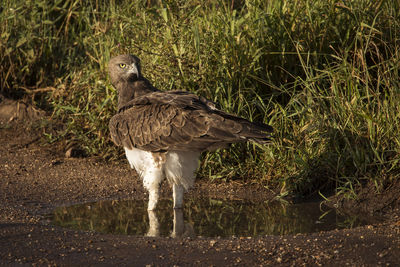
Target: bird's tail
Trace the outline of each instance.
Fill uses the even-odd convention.
[[[248,121],[248,124],[244,126],[244,131],[240,134],[248,140],[261,144],[265,144],[270,142],[272,136],[273,130],[273,128],[269,125],[263,123],[257,122],[252,122]]]

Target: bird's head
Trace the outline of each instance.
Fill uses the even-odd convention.
[[[114,86],[121,82],[132,82],[137,80],[141,77],[140,66],[140,62],[139,58],[133,55],[126,54],[124,55],[120,55],[112,58],[109,62],[108,69],[109,67],[109,73],[111,81]]]

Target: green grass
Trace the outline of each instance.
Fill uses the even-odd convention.
[[[63,123],[63,127],[47,136],[53,141],[78,139],[89,155],[100,155],[108,159],[114,159],[122,155],[122,151],[111,144],[107,129],[108,121],[115,112],[117,97],[107,77],[107,63],[110,57],[123,53],[132,53],[141,57],[144,75],[162,90],[188,90],[216,101],[222,109],[255,121],[263,121],[272,125],[276,130],[270,146],[262,147],[253,144],[235,145],[230,149],[204,154],[199,175],[212,179],[249,179],[267,186],[280,188],[282,194],[295,193],[305,195],[323,190],[334,190],[349,197],[356,197],[355,187],[372,181],[379,191],[399,177],[400,169],[400,78],[400,1],[369,1],[365,0],[345,1],[282,1],[278,0],[260,1],[202,1],[198,0],[182,1],[101,1],[61,0],[16,1],[4,0],[0,17],[0,91],[9,97],[30,99],[53,115],[50,120]]]

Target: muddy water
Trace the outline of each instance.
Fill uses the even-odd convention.
[[[279,202],[270,202],[254,203],[237,200],[195,199],[187,199],[183,210],[173,210],[171,200],[160,200],[156,211],[147,211],[147,203],[143,201],[132,200],[106,201],[57,208],[52,215],[52,223],[63,227],[95,231],[105,233],[156,236],[170,236],[174,237],[185,236],[196,236],[217,237],[279,235],[316,232],[344,228],[350,228],[369,223],[359,218],[341,215],[334,210],[322,207],[317,203],[287,204]]]

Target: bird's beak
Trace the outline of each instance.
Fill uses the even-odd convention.
[[[139,78],[139,72],[138,68],[134,62],[133,64],[131,64],[129,69],[128,71],[129,79],[134,80],[140,79]]]

